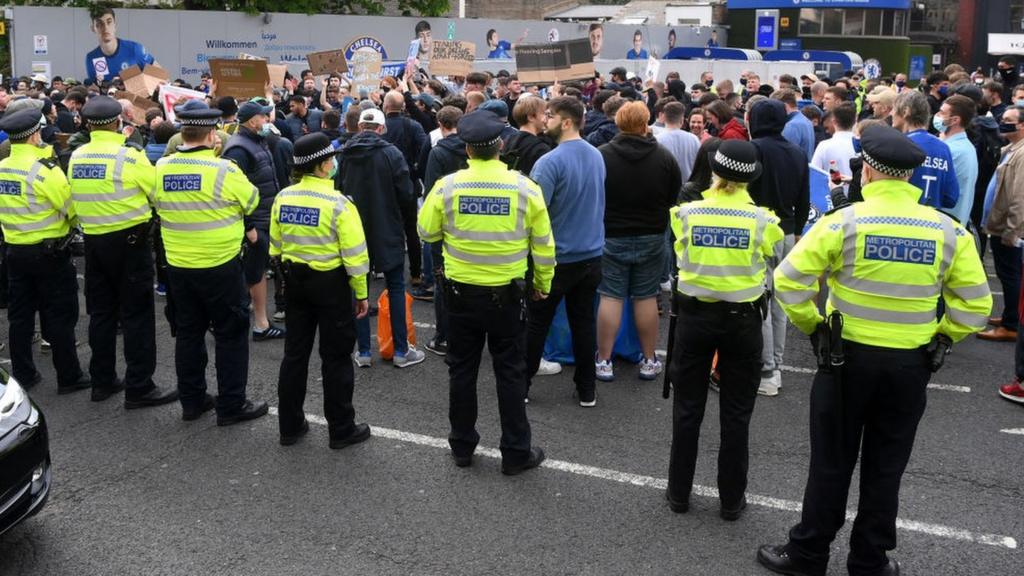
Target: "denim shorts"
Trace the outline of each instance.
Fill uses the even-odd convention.
[[[602,260],[602,281],[597,292],[606,296],[621,299],[629,298],[640,299],[655,297],[659,291],[659,286],[664,267],[666,245],[664,234],[641,236],[606,238]]]

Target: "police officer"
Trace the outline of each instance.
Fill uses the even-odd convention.
[[[713,178],[711,188],[703,193],[704,200],[682,204],[670,210],[678,268],[678,278],[674,304],[679,311],[669,369],[675,392],[673,407],[673,430],[667,496],[671,509],[678,513],[688,512],[698,450],[698,441],[708,393],[708,379],[716,349],[719,357],[721,440],[717,474],[722,518],[731,521],[738,519],[746,507],[745,490],[747,485],[749,424],[760,381],[762,342],[761,324],[768,304],[765,285],[766,261],[779,255],[784,235],[777,219],[769,210],[754,205],[746,186],[759,177],[762,169],[754,146],[747,141],[725,141],[711,159]]]
[[[258,192],[233,162],[215,156],[216,127],[221,117],[220,111],[194,100],[174,109],[181,125],[182,144],[175,155],[163,158],[157,163],[155,204],[159,215],[168,264],[168,301],[174,305],[173,322],[176,329],[175,362],[184,420],[194,420],[214,407],[214,400],[206,391],[205,375],[207,360],[205,334],[212,324],[215,341],[218,388],[216,407],[218,425],[229,425],[266,415],[268,404],[246,400],[248,362],[249,298],[243,275],[240,248],[245,229],[252,229],[244,219],[255,210],[258,200]]]
[[[541,448],[531,447],[531,432],[525,409],[526,386],[524,345],[524,297],[545,298],[550,289],[555,264],[554,247],[547,210],[540,189],[531,180],[509,169],[498,159],[504,122],[489,111],[478,111],[466,115],[458,122],[458,132],[467,145],[469,167],[439,180],[425,200],[418,219],[419,236],[428,242],[443,241],[444,271],[449,317],[449,347],[447,357],[450,381],[450,447],[457,467],[469,467],[479,436],[475,428],[477,413],[476,384],[483,345],[487,341],[497,382],[502,435],[500,443],[503,474],[514,475],[539,465],[545,456]],[[530,254],[534,263],[533,287],[528,295],[524,280]]]
[[[984,328],[992,303],[986,277],[972,239],[956,221],[935,209],[917,204],[923,191],[907,182],[913,172],[926,158],[924,151],[892,127],[871,126],[861,134],[863,201],[837,210],[821,218],[773,273],[778,300],[796,327],[811,336],[817,352],[825,341],[831,361],[816,374],[811,393],[811,460],[800,523],[791,529],[787,545],[761,547],[757,559],[771,571],[793,575],[822,575],[826,573],[832,539],[843,524],[851,476],[860,456],[860,500],[852,531],[847,565],[851,575],[899,575],[899,564],[885,554],[896,547],[896,525],[900,480],[912,451],[917,426],[926,406],[926,385],[952,343]],[[824,321],[815,304],[819,276],[828,271],[828,335],[820,327]],[[939,296],[945,301],[945,313],[936,321]]]
[[[150,242],[151,207],[155,170],[142,150],[125,142],[125,136],[119,133],[122,109],[118,102],[106,96],[96,96],[82,108],[82,117],[90,127],[90,142],[75,150],[69,161],[71,195],[85,238],[85,289],[88,314],[90,318],[89,341],[92,352],[89,369],[92,382],[92,401],[102,401],[125,388],[125,408],[132,409],[165,404],[177,400],[177,391],[158,388],[152,381],[156,360],[152,248]],[[123,382],[116,376],[116,337],[119,320],[122,327],[126,368]]]
[[[76,353],[75,330],[79,312],[76,273],[70,250],[71,230],[77,220],[66,177],[42,143],[40,131],[42,115],[39,109],[27,109],[5,115],[0,122],[0,129],[6,132],[11,142],[11,155],[0,162],[0,222],[7,245],[7,260],[9,279],[9,329],[13,376],[27,388],[42,381],[33,361],[31,348],[36,312],[40,314],[42,334],[52,347],[53,363],[57,374],[58,394],[65,394],[92,387],[89,378],[83,375]]]
[[[271,208],[270,235],[270,254],[281,261],[288,278],[285,350],[278,381],[280,438],[281,445],[292,445],[308,432],[309,427],[303,412],[310,356],[319,325],[325,415],[329,426],[330,448],[338,449],[364,441],[370,437],[370,427],[364,423],[355,424],[352,403],[355,370],[348,356],[356,343],[352,301],[355,296],[355,316],[364,318],[368,311],[366,276],[369,270],[369,260],[362,224],[355,204],[334,189],[333,179],[337,168],[336,156],[339,152],[325,134],[319,132],[298,138],[294,148],[294,168],[302,180],[278,193]]]

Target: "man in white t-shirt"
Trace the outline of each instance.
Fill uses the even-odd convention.
[[[662,110],[664,116],[665,126],[655,137],[658,142],[672,153],[679,166],[683,182],[689,180],[700,146],[700,140],[690,132],[681,129],[685,119],[685,108],[683,104],[678,102],[668,102]]]
[[[844,192],[848,187],[848,183],[851,176],[850,160],[857,155],[854,150],[852,129],[856,121],[856,107],[851,103],[845,102],[836,106],[831,112],[835,131],[832,138],[822,141],[817,147],[811,161],[811,165],[829,173],[832,161],[835,161],[835,166],[844,179]]]

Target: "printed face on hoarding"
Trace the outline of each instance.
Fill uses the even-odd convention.
[[[92,27],[93,31],[97,36],[98,42],[100,46],[113,45],[116,41],[116,22],[113,14],[107,13],[93,20]]]
[[[592,25],[592,26],[589,32],[589,39],[593,57],[597,57],[601,53],[603,42],[603,27],[599,25]]]

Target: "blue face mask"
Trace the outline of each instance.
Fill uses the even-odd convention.
[[[328,174],[328,178],[332,180],[335,179],[337,173],[338,167],[338,161],[335,155],[332,159],[332,167]]]
[[[938,91],[940,95],[944,97],[948,94],[949,88],[948,86],[943,85],[938,88]]]
[[[261,128],[259,132],[260,136],[265,137],[269,136],[272,132],[271,125],[269,121],[264,123]]]
[[[861,139],[859,138],[853,138],[852,141],[852,145],[855,152],[855,153],[860,154],[862,151],[861,143]]]
[[[932,121],[932,125],[937,132],[941,133],[945,133],[948,129],[948,127],[942,120],[938,115],[934,115]]]
[[[1024,106],[1024,100],[1017,100],[1013,103],[1017,106]]]

